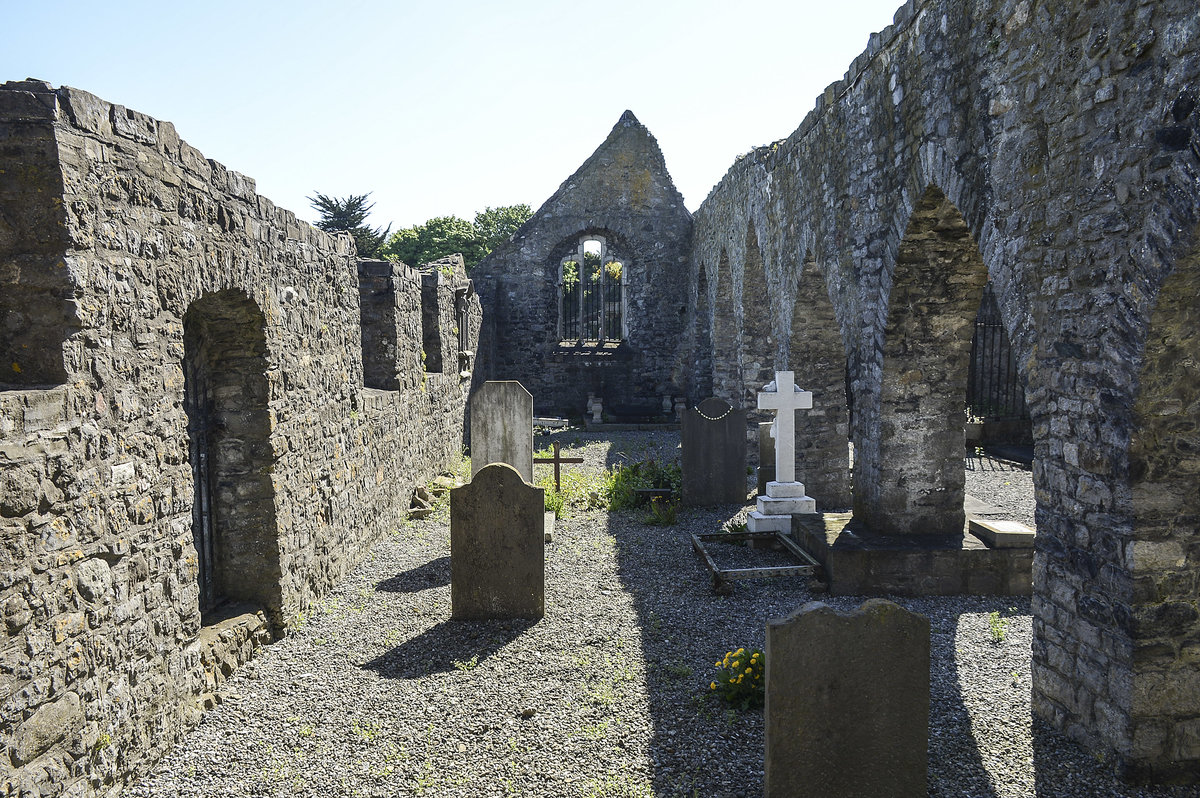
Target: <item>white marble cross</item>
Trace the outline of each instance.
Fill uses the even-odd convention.
[[[776,410],[776,416],[773,428],[775,440],[776,466],[776,482],[795,482],[795,426],[794,411],[801,409],[812,409],[812,392],[800,390],[794,383],[794,373],[790,371],[777,371],[775,381],[767,385],[757,395],[757,405],[759,409]]]

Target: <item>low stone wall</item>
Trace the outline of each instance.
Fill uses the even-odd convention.
[[[179,138],[172,126],[80,91],[29,81],[0,86],[0,311],[0,693],[0,795],[101,793],[168,748],[217,699],[225,677],[260,646],[281,633],[353,566],[367,545],[404,521],[412,489],[461,454],[464,405],[470,378],[455,368],[427,375],[419,360],[422,307],[419,281],[402,266],[372,298],[377,313],[362,311],[366,326],[386,325],[390,343],[372,380],[391,390],[364,387],[364,348],[384,335],[360,327],[360,271],[350,238],[322,234],[254,192],[253,181],[205,158]],[[445,267],[435,315],[466,319],[468,332],[477,332],[481,314],[459,262]],[[212,552],[201,545],[203,523],[211,527]]]

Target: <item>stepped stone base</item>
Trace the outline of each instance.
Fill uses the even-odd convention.
[[[793,538],[825,567],[830,595],[883,595],[916,596],[939,595],[1032,595],[1032,547],[1013,548],[991,547],[974,535],[965,532],[960,536],[902,536],[874,534],[854,523],[850,513],[828,513],[793,516]]]

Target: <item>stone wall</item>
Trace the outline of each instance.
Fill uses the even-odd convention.
[[[643,406],[659,408],[664,396],[697,396],[682,360],[681,340],[693,305],[681,289],[688,284],[688,253],[692,220],[673,184],[653,135],[627,110],[603,144],[514,235],[473,269],[472,276],[486,314],[476,380],[519,380],[534,396],[535,412],[583,415],[589,394],[599,395],[607,408]],[[588,233],[602,237],[624,266],[626,339],[600,345],[564,340],[559,324],[560,263]]]
[[[1090,4],[1037,4],[1027,0],[914,0],[903,7],[789,138],[741,157],[695,214],[694,255],[716,302],[711,331],[717,392],[736,371],[739,317],[755,240],[774,293],[770,310],[776,350],[758,353],[805,376],[784,350],[798,306],[813,300],[793,287],[817,263],[838,323],[828,333],[844,347],[852,386],[855,514],[895,533],[913,535],[961,524],[965,354],[983,280],[990,278],[1022,375],[1035,432],[1038,542],[1035,560],[1034,705],[1041,717],[1106,756],[1128,779],[1200,779],[1200,673],[1194,663],[1197,587],[1194,432],[1200,407],[1194,395],[1195,321],[1193,299],[1200,197],[1200,17],[1186,0],[1104,0]]]
[[[461,453],[466,380],[456,370],[428,375],[420,365],[421,285],[405,266],[386,273],[357,262],[350,237],[328,237],[255,193],[253,181],[208,159],[181,140],[172,126],[80,91],[27,81],[0,88],[0,486],[0,794],[83,794],[105,790],[163,752],[220,697],[220,684],[254,649],[280,634],[354,564],[367,545],[404,520],[412,489]],[[440,274],[439,314],[454,318],[456,291],[470,331],[478,330],[480,312],[460,263]],[[375,371],[364,388],[364,349]]]

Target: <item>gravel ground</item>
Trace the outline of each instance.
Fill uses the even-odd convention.
[[[750,508],[732,506],[681,510],[676,527],[645,526],[641,514],[578,510],[559,522],[546,556],[546,617],[538,622],[450,622],[448,512],[411,523],[375,545],[363,562],[296,631],[239,671],[226,686],[224,702],[149,775],[125,789],[126,796],[652,796],[757,796],[763,791],[763,712],[729,710],[708,690],[715,662],[731,649],[763,646],[765,623],[814,598],[803,581],[779,579],[740,583],[732,596],[716,596],[687,533],[714,530]],[[1197,791],[1130,789],[1115,783],[1104,763],[1030,719],[1030,606],[1025,598],[898,599],[931,619],[932,649],[929,796],[1184,796]],[[587,459],[580,470],[595,473],[621,458],[677,457],[678,433],[586,434],[570,430],[556,436]],[[1032,488],[1029,470],[984,458],[968,460],[968,491],[987,502],[1014,507],[1014,518],[1032,524]],[[992,641],[990,612],[998,612],[1006,628],[1002,642]],[[829,598],[836,607],[854,608],[860,598]]]

